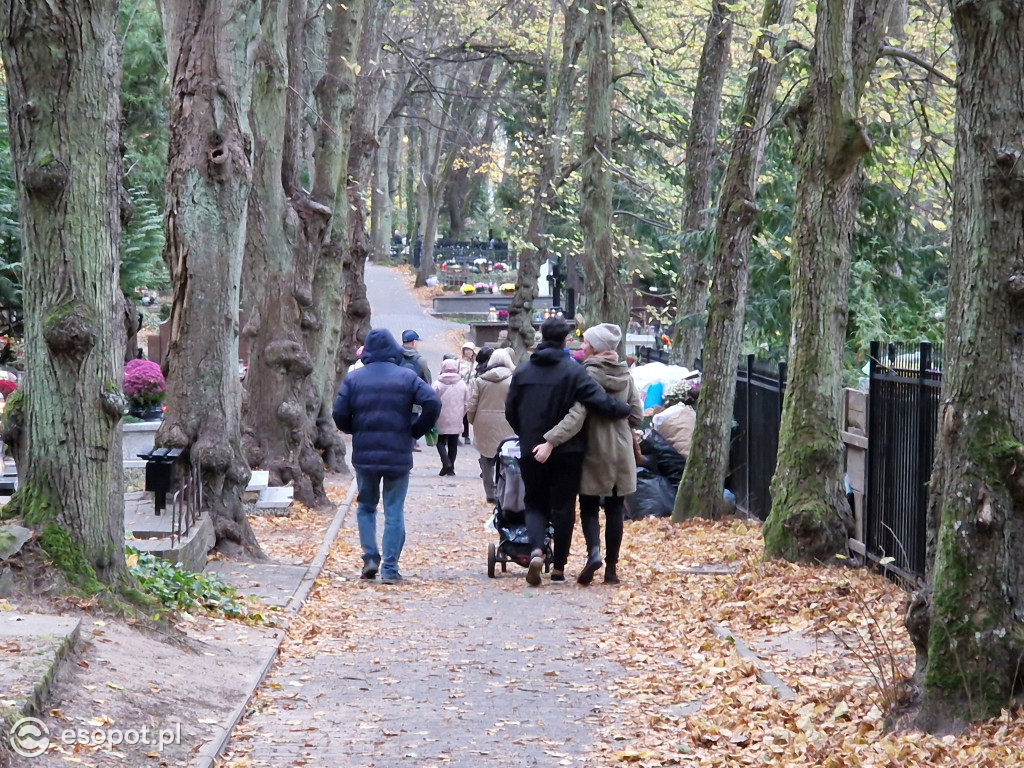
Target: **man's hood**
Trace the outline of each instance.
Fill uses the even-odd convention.
[[[542,342],[531,355],[530,361],[537,365],[554,365],[567,356],[564,345],[553,342]]]
[[[364,341],[364,350],[362,358],[365,365],[376,362],[390,362],[399,365],[402,359],[402,348],[388,330],[383,328],[370,330]]]

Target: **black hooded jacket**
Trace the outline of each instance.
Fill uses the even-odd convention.
[[[544,441],[544,434],[561,421],[575,402],[580,402],[596,415],[611,419],[625,418],[630,412],[629,405],[608,395],[596,381],[589,376],[585,368],[567,355],[562,345],[554,342],[542,342],[528,360],[515,370],[505,404],[506,419],[520,439],[521,451],[524,455]],[[554,449],[553,454],[585,452],[586,448],[585,430]]]

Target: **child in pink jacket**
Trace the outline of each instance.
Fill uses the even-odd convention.
[[[441,412],[436,424],[438,435],[437,448],[442,464],[439,476],[455,476],[454,465],[456,458],[469,396],[469,389],[459,372],[459,362],[456,358],[442,361],[440,377],[432,384],[442,403]]]

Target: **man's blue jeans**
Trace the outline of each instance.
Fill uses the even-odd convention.
[[[372,560],[380,563],[381,576],[393,576],[398,574],[398,563],[405,541],[404,504],[409,484],[409,473],[394,477],[388,477],[378,473],[365,473],[357,470],[357,522],[364,563]],[[380,499],[383,484],[383,497],[384,525],[380,551],[378,548],[376,533],[376,509]]]

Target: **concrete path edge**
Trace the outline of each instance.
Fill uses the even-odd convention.
[[[283,642],[286,632],[282,631],[267,650],[265,659],[258,665],[248,681],[246,694],[240,704],[231,711],[223,723],[218,726],[218,734],[212,739],[203,744],[197,751],[198,759],[194,764],[195,768],[214,768],[218,758],[229,742],[233,729],[242,718],[251,699],[269,672]],[[345,498],[336,511],[322,543],[301,581],[284,609],[286,615],[293,616],[301,609],[324,567],[331,548],[343,524],[356,493],[356,484],[353,478]]]

